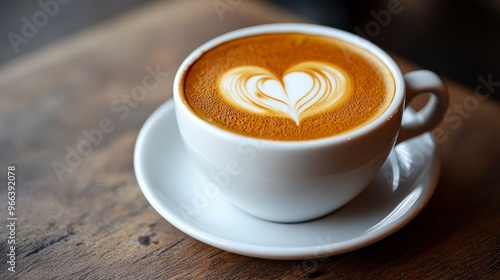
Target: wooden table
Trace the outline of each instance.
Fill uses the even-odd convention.
[[[264,3],[253,1],[159,1],[99,25],[31,54],[19,57],[0,70],[0,165],[1,279],[115,279],[199,278],[224,279],[262,278],[419,279],[500,279],[500,107],[486,96],[500,93],[500,87],[494,84],[486,85],[485,81],[500,81],[499,73],[478,73],[478,88],[470,89],[448,80],[451,95],[450,110],[437,132],[439,152],[442,157],[442,172],[437,190],[428,204],[418,216],[401,230],[370,246],[320,261],[282,261],[258,259],[232,254],[204,244],[186,235],[164,220],[147,202],[137,184],[133,168],[133,151],[138,132],[148,116],[172,95],[172,80],[178,66],[189,52],[208,39],[231,30],[255,24],[274,22],[300,22],[305,20]],[[8,216],[7,205],[8,168],[15,165],[16,194],[14,216]],[[142,85],[142,78],[154,72],[157,83],[141,98],[131,99],[133,87]],[[8,237],[13,234],[15,242],[15,273],[9,272],[6,257],[11,251]],[[103,138],[96,137],[92,145],[85,144],[86,134],[100,128]],[[395,58],[405,72],[418,67],[401,59]],[[212,4],[220,2],[230,5],[218,13]],[[14,232],[8,225],[15,221]]]

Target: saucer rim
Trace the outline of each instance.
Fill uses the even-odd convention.
[[[169,99],[157,108],[147,119],[140,130],[134,149],[134,170],[139,187],[149,203],[162,217],[179,230],[197,240],[220,249],[246,256],[268,259],[291,260],[321,258],[341,254],[362,248],[377,242],[399,230],[416,217],[427,204],[431,198],[437,186],[441,171],[441,162],[436,150],[429,156],[432,166],[429,170],[429,174],[433,174],[415,203],[400,217],[378,229],[353,238],[337,242],[332,242],[322,245],[289,247],[256,245],[227,239],[204,231],[180,219],[174,214],[153,193],[152,187],[147,182],[140,160],[144,148],[143,144],[153,126],[165,115],[171,113],[175,119],[174,99]],[[425,137],[430,139],[433,146],[437,146],[429,132],[417,137]],[[293,227],[294,223],[289,225]]]

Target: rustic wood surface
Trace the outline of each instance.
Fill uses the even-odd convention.
[[[499,73],[478,73],[478,89],[469,89],[447,80],[451,95],[450,110],[439,131],[438,145],[442,160],[442,172],[437,190],[429,203],[417,217],[398,232],[368,247],[323,260],[280,261],[251,258],[230,253],[204,244],[182,233],[162,218],[148,203],[138,187],[133,170],[133,149],[139,130],[148,116],[172,95],[172,80],[177,68],[185,56],[198,45],[215,36],[237,28],[268,22],[306,21],[281,10],[256,1],[231,1],[239,4],[219,15],[210,1],[160,1],[106,22],[31,54],[18,58],[0,70],[0,253],[0,279],[159,279],[163,278],[196,279],[296,278],[356,279],[500,279],[500,106],[484,97],[488,94],[500,94],[499,84],[484,86],[484,80],[500,81]],[[10,248],[7,242],[7,165],[16,165],[16,273],[7,272],[6,256]],[[151,74],[157,83],[139,100],[130,98],[134,88],[143,85],[143,78]],[[85,143],[85,133],[101,129],[103,137],[89,148]],[[404,71],[419,68],[403,60],[396,58]],[[83,157],[71,153],[77,149],[87,152]]]

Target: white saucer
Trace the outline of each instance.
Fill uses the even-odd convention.
[[[169,222],[180,230],[198,240],[221,249],[248,256],[273,259],[298,259],[319,258],[351,251],[368,245],[380,240],[401,228],[417,215],[430,198],[436,186],[440,169],[440,163],[437,158],[435,145],[430,135],[425,134],[398,145],[387,160],[378,176],[364,192],[344,207],[322,218],[309,222],[294,224],[286,224],[274,223],[258,219],[243,212],[230,203],[219,193],[203,193],[208,180],[204,178],[191,161],[184,147],[177,128],[173,101],[169,100],[155,111],[146,122],[140,132],[135,146],[134,163],[136,177],[143,193],[155,210]],[[409,119],[413,118],[413,112],[408,112],[404,118]],[[199,200],[202,195],[206,198],[201,205]]]

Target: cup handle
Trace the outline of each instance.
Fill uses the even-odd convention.
[[[430,98],[426,105],[420,110],[416,112],[414,120],[408,123],[402,124],[396,143],[397,144],[431,130],[439,124],[443,118],[448,106],[449,98],[448,91],[443,81],[438,75],[431,71],[425,70],[418,70],[404,74],[404,78],[406,87],[406,95],[405,110],[409,103],[417,96],[423,94],[431,94]]]

